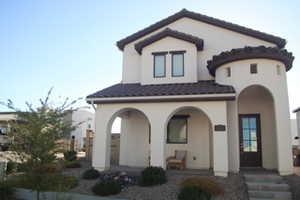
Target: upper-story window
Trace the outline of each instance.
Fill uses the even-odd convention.
[[[256,64],[251,64],[250,67],[250,73],[253,74],[257,74],[257,64],[255,63]]]
[[[185,51],[174,51],[172,52],[173,51],[169,52],[172,54],[172,76],[175,77],[179,77],[184,76],[184,55]]]
[[[167,52],[159,52],[157,53],[152,53],[154,57],[153,74],[155,78],[164,77],[166,76],[166,56]]]

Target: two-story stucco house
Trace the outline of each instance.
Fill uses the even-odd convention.
[[[99,170],[110,168],[110,135],[112,123],[117,116],[121,118],[120,165],[144,167],[151,165],[166,167],[166,158],[174,154],[175,150],[187,150],[186,168],[195,169],[212,169],[217,176],[227,176],[229,171],[237,172],[244,167],[255,167],[269,169],[276,169],[281,175],[292,174],[292,156],[289,108],[286,73],[292,66],[294,57],[284,49],[286,41],[282,38],[210,17],[183,9],[179,12],[160,21],[117,42],[117,46],[123,53],[123,73],[122,82],[87,96],[87,102],[96,105],[96,133],[93,152],[93,167]]]

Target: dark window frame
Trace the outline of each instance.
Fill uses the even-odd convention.
[[[168,52],[171,54],[171,73],[172,77],[184,77],[185,73],[185,69],[184,71],[185,67],[184,62],[185,62],[184,55],[186,52],[187,51],[172,51]],[[174,71],[173,60],[174,55],[182,55],[183,57],[182,63],[183,65],[183,74],[181,75],[174,75]]]
[[[167,56],[168,52],[163,51],[165,52],[154,52],[152,53],[153,57],[153,77],[156,78],[162,78],[166,77],[166,54]],[[158,56],[164,56],[164,75],[160,76],[156,76],[155,71],[155,57]]]
[[[174,115],[169,121],[167,127],[167,144],[188,144],[188,118],[191,116],[187,115]],[[171,120],[172,119],[181,119],[185,120],[186,126],[186,141],[182,142],[173,142],[169,140],[169,130],[170,132],[169,124]]]
[[[254,63],[250,64],[250,73],[253,74],[257,74],[258,72],[258,64],[257,63]]]

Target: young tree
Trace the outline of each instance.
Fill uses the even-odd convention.
[[[11,128],[9,134],[8,134],[12,140],[12,142],[9,149],[15,154],[15,158],[20,160],[24,168],[27,185],[37,192],[37,199],[39,200],[40,192],[51,188],[56,180],[52,180],[51,177],[56,177],[51,174],[56,172],[55,167],[57,158],[56,154],[61,151],[58,145],[57,140],[64,138],[75,128],[69,121],[65,120],[68,114],[74,111],[72,107],[79,99],[70,102],[68,98],[59,106],[55,106],[49,103],[52,90],[51,88],[44,100],[40,99],[40,105],[35,108],[32,104],[26,102],[27,110],[23,111],[16,108],[11,100],[6,102],[1,102],[1,104],[16,112],[17,119],[9,122]]]

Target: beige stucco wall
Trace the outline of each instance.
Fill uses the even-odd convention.
[[[171,37],[167,37],[151,44],[143,49],[141,59],[141,84],[150,84],[171,83],[195,82],[197,82],[197,50],[195,45],[191,43],[181,40],[176,39]],[[153,77],[154,72],[153,71],[153,57],[152,53],[154,52],[167,51],[165,50],[172,51],[178,51],[185,50],[184,57],[184,77],[172,77],[171,66],[171,62],[172,56],[170,53],[166,54],[166,77],[156,78]]]
[[[151,33],[141,38],[126,45],[123,52],[123,66],[122,83],[130,83],[141,82],[140,71],[143,66],[141,57],[138,53],[134,48],[134,44],[141,40],[142,40],[168,27],[168,28],[196,36],[204,40],[204,50],[197,53],[197,67],[198,75],[197,73],[198,80],[202,80],[213,79],[209,74],[207,68],[207,60],[211,59],[213,55],[216,55],[224,51],[230,50],[234,48],[241,48],[245,46],[257,46],[261,45],[268,46],[275,46],[274,44],[228,30],[201,22],[187,18],[183,18]],[[163,51],[170,51],[167,47]]]
[[[286,73],[283,63],[274,60],[264,59],[249,59],[247,60],[237,61],[226,64],[216,70],[216,82],[222,84],[226,84],[234,86],[237,96],[246,88],[252,85],[257,85],[262,86],[268,90],[271,93],[274,101],[276,128],[276,143],[278,163],[277,162],[278,169],[281,174],[288,174],[292,173],[291,131],[290,130],[290,120],[289,105],[287,88]],[[237,115],[232,115],[232,113],[228,121],[231,132],[229,136],[230,145],[229,146],[229,152],[234,153],[229,155],[230,170],[234,171],[238,170],[239,166],[238,120]],[[237,101],[228,103],[228,112],[235,113],[238,108]],[[250,64],[257,63],[258,65],[258,74],[250,74]],[[226,77],[226,68],[231,66],[231,77]],[[277,74],[277,66],[280,66],[280,74]]]

